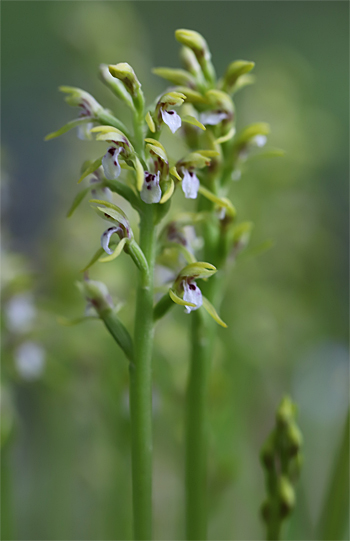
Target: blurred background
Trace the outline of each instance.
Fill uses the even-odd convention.
[[[238,93],[236,102],[238,129],[251,122],[266,121],[272,126],[268,145],[285,149],[285,158],[255,161],[245,168],[241,179],[232,185],[232,198],[241,219],[255,222],[251,247],[273,238],[274,248],[260,256],[240,259],[229,276],[227,293],[220,313],[230,329],[218,329],[218,343],[211,370],[209,396],[210,425],[209,480],[210,488],[209,539],[264,539],[264,532],[258,510],[266,492],[258,453],[274,422],[275,409],[286,392],[299,404],[299,423],[304,435],[304,468],[297,492],[297,506],[284,534],[289,539],[321,539],[321,521],[329,510],[329,488],[345,425],[348,405],[348,109],[348,2],[169,1],[165,2],[2,2],[2,280],[3,338],[1,403],[2,423],[2,539],[43,540],[94,540],[131,539],[131,500],[127,362],[99,321],[68,328],[57,325],[57,316],[80,317],[85,306],[74,284],[81,276],[80,270],[96,250],[104,226],[85,201],[68,221],[65,215],[78,189],[76,184],[83,160],[96,158],[101,152],[96,144],[78,140],[73,132],[44,144],[44,136],[77,116],[56,90],[62,84],[83,88],[127,122],[126,112],[97,78],[99,63],[129,62],[134,68],[150,101],[167,86],[149,71],[156,66],[180,67],[174,29],[183,27],[199,31],[207,38],[219,76],[231,60],[255,60],[256,84]],[[183,448],[184,395],[188,365],[188,320],[180,308],[174,309],[157,327],[154,360],[154,495],[156,539],[183,539]],[[91,278],[106,281],[115,301],[125,303],[120,315],[126,326],[132,323],[136,275],[127,257],[92,269]],[[332,539],[348,539],[348,526],[334,514]],[[345,471],[336,489],[347,491],[348,478]]]

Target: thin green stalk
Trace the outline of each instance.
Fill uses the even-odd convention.
[[[187,390],[185,475],[186,479],[186,534],[188,540],[206,540],[207,534],[207,416],[208,378],[215,342],[216,323],[201,310],[190,315],[193,319],[191,330],[191,344],[192,344],[189,376]],[[217,246],[218,230],[217,225],[208,221],[204,228],[204,260],[211,261],[216,265],[219,258],[215,248]],[[221,288],[218,276],[214,275],[210,280],[202,285],[202,291],[211,303],[217,306]],[[201,198],[199,202],[199,211],[212,209],[211,203]]]
[[[140,272],[139,284],[137,294],[134,341],[134,362],[130,366],[130,406],[132,450],[133,519],[134,523],[134,537],[138,540],[148,540],[152,538],[152,376],[153,311],[153,276],[155,253],[155,230],[153,220],[153,208],[150,204],[145,209],[141,217],[140,232],[140,244],[149,266],[148,272]]]
[[[207,534],[207,412],[208,378],[214,346],[216,324],[203,310],[192,313],[191,339],[192,345],[189,377],[187,390],[186,427],[186,537],[189,540],[206,540]],[[219,282],[215,276],[202,287],[204,295],[212,302],[216,298]]]

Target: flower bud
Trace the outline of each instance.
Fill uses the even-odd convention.
[[[183,45],[191,49],[193,52],[198,62],[202,69],[204,77],[209,84],[212,85],[215,83],[215,72],[213,66],[211,62],[211,55],[207,43],[203,37],[197,32],[189,30],[184,29],[176,30],[175,35],[176,39]]]
[[[201,69],[195,54],[194,53],[191,48],[184,46],[183,48],[182,46],[180,53],[180,57],[185,67],[192,75],[197,76],[201,73]]]
[[[290,424],[290,423],[294,421],[295,413],[296,409],[294,404],[288,396],[285,396],[282,401],[277,411],[276,418],[277,424],[280,426],[286,426]]]
[[[82,90],[78,88],[73,87],[61,86],[59,90],[68,94],[65,100],[69,105],[74,106],[80,107],[82,109],[80,117],[93,117],[98,115],[103,108],[89,93]]]
[[[287,517],[295,506],[295,493],[293,488],[290,482],[286,476],[281,476],[280,478],[278,490],[279,494],[280,502],[280,514],[281,518]]]
[[[135,97],[140,89],[141,85],[132,67],[127,63],[119,63],[115,65],[109,65],[108,67],[110,74],[114,77],[118,79],[123,83],[129,94]]]
[[[100,316],[102,312],[113,310],[113,302],[111,297],[105,284],[101,282],[88,279],[85,279],[84,282],[79,282],[78,284],[79,288],[82,292],[86,299],[89,305],[93,307]]]
[[[109,67],[105,64],[101,64],[99,69],[101,80],[111,89],[113,93],[127,105],[132,109],[134,109],[133,102],[129,93],[122,82],[117,78],[113,77],[110,72]]]
[[[195,55],[200,65],[204,60],[210,60],[211,56],[207,43],[203,37],[198,32],[190,30],[183,29],[179,29],[175,31],[175,36],[178,41],[183,45],[191,49]]]
[[[232,62],[228,67],[224,76],[223,83],[223,90],[227,92],[231,92],[233,90],[234,86],[239,78],[243,75],[249,72],[254,68],[255,64],[254,62],[250,62],[241,60],[237,60],[239,61]]]
[[[167,80],[176,85],[181,85],[190,87],[195,88],[195,80],[191,74],[187,71],[181,69],[177,69],[165,68],[159,67],[161,68],[155,68],[151,71],[156,75]]]
[[[288,426],[286,435],[287,441],[287,445],[288,451],[291,456],[295,456],[299,451],[301,447],[303,442],[303,438],[301,432],[298,427],[293,421],[289,426]]]

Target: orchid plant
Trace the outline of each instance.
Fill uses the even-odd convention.
[[[152,355],[155,324],[176,304],[183,307],[185,314],[190,315],[192,349],[187,396],[186,449],[186,510],[188,539],[206,539],[206,392],[208,373],[215,340],[215,325],[227,326],[217,313],[223,294],[223,275],[228,262],[233,262],[248,243],[252,226],[250,222],[237,223],[236,210],[228,196],[233,180],[237,180],[249,154],[265,145],[270,126],[264,123],[253,124],[236,134],[233,94],[254,81],[250,73],[255,63],[239,60],[230,64],[222,77],[217,79],[207,43],[198,32],[180,29],[174,34],[181,45],[183,69],[157,68],[153,72],[169,82],[171,86],[151,104],[146,106],[141,84],[131,66],[126,63],[99,66],[101,79],[131,112],[132,126],[126,126],[111,112],[98,103],[90,94],[77,88],[61,87],[69,104],[80,109],[78,117],[47,137],[51,139],[77,127],[79,138],[100,141],[103,149],[99,158],[84,164],[79,183],[90,176],[90,183],[76,196],[68,215],[72,214],[87,194],[91,193],[90,203],[94,211],[109,224],[101,235],[101,245],[84,268],[84,280],[78,284],[87,302],[86,318],[99,317],[128,358],[130,373],[130,398],[134,539],[152,539]],[[139,276],[133,337],[121,322],[105,284],[89,279],[89,269],[97,262],[110,263],[123,253],[129,255],[137,267]],[[194,211],[169,216],[175,190],[182,190],[184,198],[197,200]],[[164,293],[155,304],[154,273],[157,263],[170,268],[172,280],[161,286]],[[176,160],[170,143],[166,148],[160,141],[163,130],[170,130],[169,139],[180,136],[186,144],[187,154]],[[124,198],[139,214],[139,232],[134,231],[126,214],[112,200],[112,194]],[[202,244],[194,242],[193,230],[201,234]],[[192,230],[192,243],[188,232]]]

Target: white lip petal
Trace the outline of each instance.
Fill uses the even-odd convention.
[[[120,176],[121,168],[118,160],[118,156],[122,149],[120,148],[110,147],[105,155],[102,159],[102,164],[105,176],[109,180],[115,180]]]
[[[161,110],[162,118],[164,122],[165,123],[166,123],[172,132],[173,133],[175,133],[181,126],[181,118],[176,112],[172,110],[170,111],[166,111],[162,109]]]
[[[258,147],[262,147],[266,144],[267,140],[267,137],[264,135],[256,135],[254,139],[255,142]]]
[[[118,232],[120,228],[116,227],[111,227],[104,231],[104,232],[101,237],[101,245],[104,250],[107,254],[111,255],[113,252],[109,247],[109,245],[110,239],[113,234]]]
[[[183,281],[184,292],[183,299],[184,301],[192,303],[196,305],[195,307],[185,306],[185,312],[188,313],[195,310],[199,309],[202,305],[203,300],[201,291],[197,285],[194,281],[189,281],[191,282]]]
[[[93,127],[93,123],[85,123],[83,124],[78,126],[77,129],[77,137],[82,140],[88,140],[92,139],[92,135],[91,135],[90,131]]]
[[[144,181],[140,195],[141,198],[145,203],[150,204],[155,203],[159,203],[162,195],[161,190],[159,185],[160,177],[160,173],[158,170],[157,174],[152,174],[145,170],[145,176]]]
[[[218,111],[207,111],[209,112],[204,112],[200,114],[200,122],[205,125],[216,125],[220,123],[223,120],[227,118],[227,113]]]
[[[182,188],[186,198],[195,199],[197,198],[198,191],[200,183],[198,178],[197,177],[194,172],[191,172],[185,169],[183,169],[184,176],[183,177],[182,184]]]

